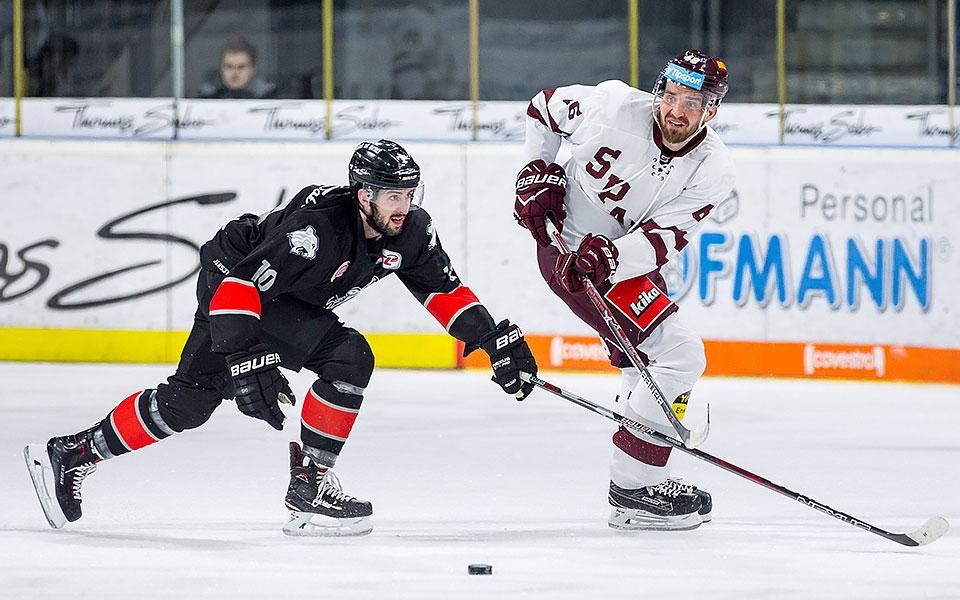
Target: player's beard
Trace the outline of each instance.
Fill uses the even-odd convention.
[[[694,134],[699,124],[690,123],[686,118],[678,119],[672,116],[672,120],[687,121],[686,126],[679,130],[669,127],[665,122],[662,112],[656,111],[656,118],[660,128],[663,140],[671,144],[677,144],[686,140]]]
[[[370,202],[370,213],[366,215],[366,221],[369,226],[382,235],[389,237],[397,236],[401,233],[402,229],[406,222],[406,215],[403,213],[386,214],[379,209],[376,204]],[[402,223],[398,225],[391,221],[391,217],[395,215],[404,215],[404,219]]]

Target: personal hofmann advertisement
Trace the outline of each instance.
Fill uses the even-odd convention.
[[[667,281],[682,318],[707,341],[711,372],[960,381],[956,346],[960,284],[960,178],[952,151],[806,148],[734,148],[738,184],[668,269]],[[195,307],[196,249],[224,223],[243,212],[264,213],[309,183],[341,184],[353,144],[193,143],[0,140],[2,203],[5,215],[0,233],[0,331],[4,359],[175,360]],[[532,239],[511,220],[513,178],[523,159],[519,144],[408,144],[424,170],[427,209],[460,274],[497,318],[509,317],[528,333],[544,368],[603,368],[604,356],[594,338],[549,292],[537,273]],[[349,325],[377,335],[378,354],[404,359],[396,344],[429,343],[438,357],[417,366],[454,366],[457,352],[437,324],[396,281],[389,277],[336,310]]]

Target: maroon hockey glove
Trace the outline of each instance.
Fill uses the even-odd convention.
[[[265,421],[277,430],[282,430],[285,418],[278,405],[278,401],[288,404],[295,405],[296,400],[287,380],[279,371],[280,357],[278,353],[270,351],[265,344],[257,344],[247,351],[230,354],[226,359],[235,390],[235,400],[239,410],[244,414]]]
[[[610,240],[602,235],[587,234],[582,240],[576,253],[562,254],[558,257],[554,271],[555,276],[564,289],[573,294],[581,294],[586,290],[581,278],[586,277],[596,286],[606,280],[617,269],[619,252]]]
[[[561,166],[554,163],[547,165],[543,160],[537,159],[529,163],[520,171],[516,184],[516,195],[514,217],[520,225],[529,230],[539,245],[546,247],[552,243],[545,225],[545,217],[549,215],[559,231],[562,231],[562,223],[566,216],[564,201],[566,182],[565,172]]]
[[[533,384],[523,381],[520,377],[520,371],[532,374],[537,374],[537,365],[520,329],[515,325],[510,324],[509,320],[503,320],[495,329],[483,335],[476,341],[465,345],[464,358],[478,348],[482,349],[489,355],[494,373],[492,379],[507,393],[515,395],[518,401],[524,399],[534,388]]]

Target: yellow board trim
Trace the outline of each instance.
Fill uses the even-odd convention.
[[[709,375],[763,376],[869,380],[920,381],[960,384],[960,349],[913,347],[867,344],[836,344],[705,340]],[[0,361],[140,363],[177,363],[188,332],[9,328],[0,328]],[[490,369],[486,353],[476,352],[467,358],[460,358],[462,344],[446,334],[365,333],[372,348],[378,367],[436,369],[477,368]],[[615,372],[600,348],[598,338],[587,336],[550,336],[527,334],[526,339],[541,369]],[[872,355],[882,354],[882,368],[836,365],[818,360],[818,356]]]
[[[457,368],[456,339],[448,335],[428,334],[363,334],[370,344],[374,354],[377,367],[398,368],[425,368],[448,369]]]
[[[188,332],[52,329],[0,328],[0,360],[15,361],[152,363],[177,363]]]
[[[0,328],[0,360],[9,361],[136,363],[177,363],[189,332],[6,328]],[[377,366],[392,368],[456,368],[456,340],[448,336],[429,334],[367,334],[367,338],[373,350]]]

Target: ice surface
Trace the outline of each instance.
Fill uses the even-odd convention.
[[[694,458],[677,453],[673,473],[714,493],[714,521],[690,532],[619,533],[606,527],[607,462],[613,423],[541,390],[521,404],[502,394],[485,372],[376,371],[361,416],[336,468],[347,492],[374,502],[375,531],[369,536],[349,539],[291,538],[280,533],[286,514],[282,501],[288,479],[286,442],[298,437],[297,412],[289,407],[287,430],[279,433],[224,404],[204,427],[102,465],[84,484],[84,518],[62,530],[50,530],[40,511],[21,454],[24,445],[90,426],[132,391],[155,385],[171,372],[168,366],[0,364],[0,598],[414,598],[418,599],[479,598],[960,598],[960,533],[955,529],[931,546],[910,549],[852,527]],[[712,433],[702,449],[888,531],[909,532],[937,514],[960,526],[960,388],[952,386],[713,378],[702,381],[694,392],[711,398]],[[543,378],[608,407],[619,384],[614,376],[544,373]],[[493,576],[468,576],[470,563],[493,564]],[[291,378],[299,398],[312,379],[304,372]]]

